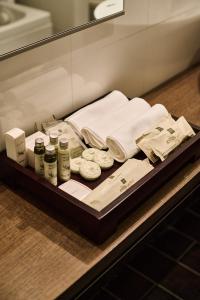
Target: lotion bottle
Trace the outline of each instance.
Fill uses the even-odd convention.
[[[50,136],[50,145],[53,145],[55,147],[56,155],[58,154],[58,133],[56,131],[52,131],[54,132],[51,132],[49,138]]]
[[[45,149],[44,142],[43,138],[37,138],[36,140],[35,138],[34,155],[34,163],[36,175],[37,174],[41,176],[44,176],[44,161]]]
[[[67,181],[69,180],[71,175],[70,166],[70,160],[69,155],[68,142],[67,138],[61,138],[59,142],[58,153],[58,175],[60,180],[63,181]]]
[[[57,157],[55,149],[56,148],[52,145],[48,145],[47,147],[46,145],[44,160],[44,173],[45,177],[49,182],[55,186],[57,185]]]

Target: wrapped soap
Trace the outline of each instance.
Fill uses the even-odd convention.
[[[168,128],[176,125],[176,121],[172,118],[170,114],[169,114],[161,120],[157,125],[157,126],[151,129],[150,131],[143,133],[143,135],[136,140],[136,142],[137,146],[141,149],[150,160],[151,162],[155,163],[159,158],[154,152],[151,145],[151,140],[155,138],[157,140],[161,134],[161,132],[163,132]]]
[[[25,139],[25,132],[22,130],[18,128],[14,128],[9,131],[5,133],[5,140],[6,150],[7,156],[11,159],[15,161],[19,164],[23,166],[26,166],[26,158]]]
[[[153,153],[161,159],[161,161],[165,160],[170,153],[179,146],[182,142],[195,135],[195,133],[192,128],[189,124],[184,117],[180,117],[175,123],[175,124],[164,130],[159,133],[159,135],[152,137],[149,141],[149,146],[152,150]]]
[[[149,142],[153,137],[159,135],[160,131],[159,131],[156,129],[155,129],[150,132],[144,134],[139,138],[136,141],[137,146],[140,148],[152,163],[155,163],[159,158],[155,155]]]
[[[70,158],[73,159],[81,156],[83,152],[85,149],[85,148],[81,140],[74,137],[73,137],[69,139],[69,146]]]
[[[140,160],[134,159],[128,159],[125,163],[106,179],[93,190],[81,201],[98,211],[100,211],[118,197],[125,191],[144,176],[152,170],[153,170],[153,166],[149,162],[148,160]]]
[[[68,139],[73,138],[77,138],[77,136],[74,131],[71,127],[71,126],[66,123],[66,122],[59,120],[60,121],[55,121],[57,122],[53,125],[48,127],[45,127],[45,133],[48,135],[50,135],[53,130],[53,132],[57,131],[59,137],[60,136],[64,134],[65,134]]]
[[[162,160],[160,161],[164,161],[170,153],[180,145],[182,141],[179,134],[180,132],[171,128],[164,130],[158,135],[149,140],[149,145],[151,148],[154,154]]]
[[[191,137],[195,136],[195,132],[194,131],[190,125],[187,121],[182,115],[176,122],[177,125],[182,134],[183,141]]]

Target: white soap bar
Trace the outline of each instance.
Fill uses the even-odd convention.
[[[100,151],[94,154],[94,156],[93,161],[97,163],[101,168],[102,169],[108,169],[112,167],[114,163],[114,159],[111,156],[108,151]]]
[[[80,165],[85,161],[84,159],[80,157],[75,157],[77,158],[70,159],[70,168],[72,173],[78,174],[80,169]]]
[[[100,151],[101,150],[99,150],[95,148],[87,148],[89,149],[85,149],[82,153],[82,157],[87,160],[89,161],[93,161],[94,157],[95,154]]]
[[[5,133],[5,140],[6,150],[7,156],[11,159],[15,161],[19,164],[23,166],[27,165],[26,164],[26,160],[25,141],[25,132],[22,130],[18,128],[14,128],[9,131]]]
[[[79,182],[72,179],[70,179],[70,180],[64,183],[58,187],[58,188],[71,195],[79,200],[81,200],[87,196],[92,190],[88,187]]]
[[[82,153],[82,156],[85,160],[92,161],[96,163],[103,169],[107,169],[112,167],[114,163],[114,159],[113,159],[108,151],[105,151],[94,148],[87,148],[89,149],[85,149]]]
[[[43,138],[45,146],[49,144],[49,136],[48,136],[43,133],[39,131],[29,136],[25,139],[26,149],[27,163],[30,167],[34,168],[35,167],[34,150],[35,143],[35,139],[39,138]]]
[[[85,160],[80,166],[79,172],[82,177],[87,180],[94,180],[100,177],[101,173],[101,169],[99,165],[97,163],[90,161]]]

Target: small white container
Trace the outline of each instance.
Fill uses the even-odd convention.
[[[14,128],[9,131],[5,133],[5,140],[6,150],[7,156],[11,159],[15,161],[19,164],[23,166],[26,166],[26,158],[25,139],[25,132],[22,130],[18,128]]]

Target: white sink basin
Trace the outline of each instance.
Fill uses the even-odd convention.
[[[8,7],[5,5],[0,4],[0,26],[4,26],[14,22],[24,17],[25,15],[25,13],[21,11],[17,10],[13,8]]]
[[[20,4],[1,2],[0,5],[0,55],[5,53],[27,45],[37,41],[41,39],[51,35],[53,32],[52,28],[51,15],[50,13],[46,11],[25,6]]]

